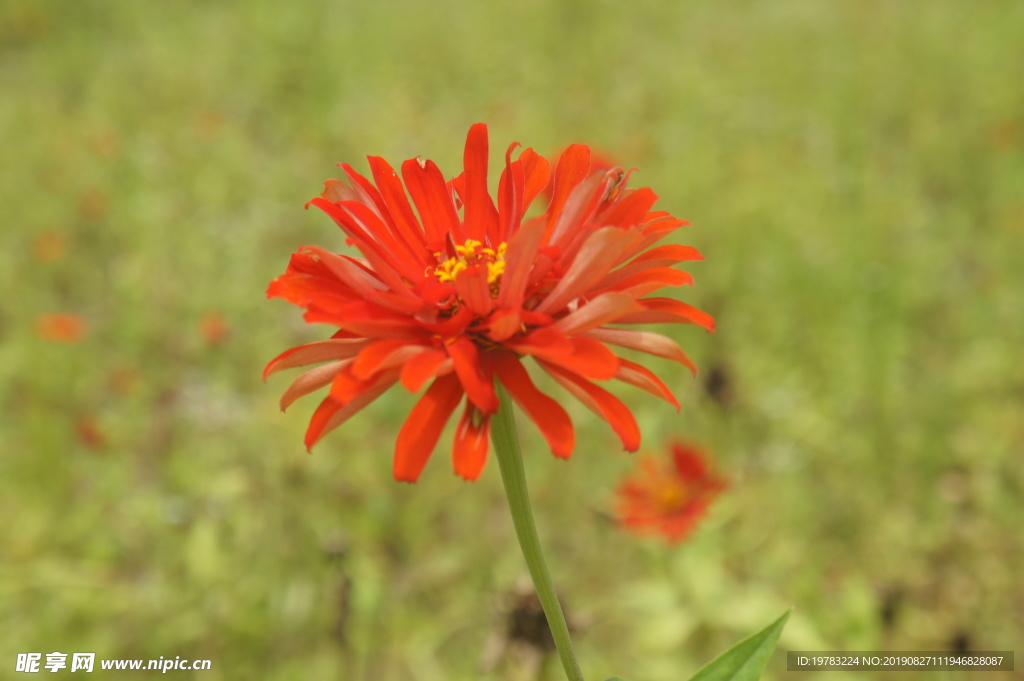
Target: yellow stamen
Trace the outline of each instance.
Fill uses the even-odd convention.
[[[661,508],[667,512],[675,511],[680,509],[686,505],[691,499],[691,491],[686,485],[677,482],[662,484],[655,492],[655,497]]]
[[[432,271],[433,275],[442,283],[454,283],[457,276],[471,266],[486,265],[487,269],[487,282],[492,288],[492,292],[496,294],[496,284],[505,271],[505,264],[504,257],[507,250],[507,243],[500,243],[496,250],[489,247],[484,247],[480,241],[469,239],[464,244],[455,246],[456,256],[440,262]],[[439,252],[433,254],[440,260],[443,254]]]
[[[491,284],[496,283],[497,279],[504,273],[505,267],[505,263],[503,259],[502,261],[492,262],[487,264],[488,268],[488,283]]]

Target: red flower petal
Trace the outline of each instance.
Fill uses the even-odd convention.
[[[544,222],[538,219],[527,222],[509,241],[505,261],[505,270],[497,303],[499,307],[518,307],[522,304],[523,298],[541,241],[544,235]]]
[[[487,325],[484,329],[489,339],[497,344],[507,340],[515,334],[521,331],[522,323],[522,317],[519,309],[511,308],[497,310],[490,315]]]
[[[655,248],[641,254],[625,265],[612,272],[599,282],[595,287],[599,289],[611,288],[618,282],[631,275],[656,268],[667,267],[686,260],[702,260],[703,258],[696,249],[686,246],[665,245]]]
[[[554,455],[560,458],[569,458],[573,450],[575,441],[572,423],[564,409],[554,400],[537,389],[522,364],[511,353],[499,352],[493,354],[492,359],[497,376],[513,399],[536,425],[551,448]]]
[[[343,406],[328,396],[318,407],[311,419],[305,437],[305,445],[308,451],[326,434],[346,421],[364,408],[391,387],[396,380],[390,377],[379,380],[373,387]]]
[[[672,447],[672,458],[675,469],[679,476],[685,480],[692,482],[700,479],[707,475],[707,465],[699,452],[693,448],[679,443],[674,443]]]
[[[387,370],[370,378],[360,379],[353,374],[351,362],[333,378],[330,390],[330,397],[343,406],[351,402],[364,393],[371,390],[385,377],[390,378],[390,385],[397,381],[400,371],[396,369]]]
[[[402,176],[418,211],[427,236],[427,243],[431,249],[441,249],[446,234],[451,234],[460,242],[465,240],[457,212],[441,172],[433,161],[420,162],[417,158],[403,162],[402,169]]]
[[[505,159],[506,163],[499,181],[498,204],[498,219],[500,230],[498,234],[489,235],[490,243],[495,244],[506,242],[509,237],[516,229],[522,217],[521,205],[526,177],[522,161],[511,162],[511,153],[520,143],[514,142],[508,148]]]
[[[572,190],[588,176],[590,164],[590,149],[583,145],[574,144],[569,146],[561,155],[557,161],[554,174],[552,198],[547,213],[548,218],[547,225],[548,234],[552,232],[560,214]]]
[[[696,367],[690,359],[674,341],[666,336],[651,332],[617,329],[594,329],[583,334],[587,337],[606,343],[637,350],[675,361],[689,368],[695,376],[697,372]]]
[[[622,249],[629,247],[640,238],[638,234],[613,227],[599,229],[592,233],[583,245],[569,269],[543,301],[535,308],[539,312],[549,312],[554,313],[579,296],[605,276],[611,268],[619,262]]]
[[[336,254],[321,248],[313,246],[303,247],[303,254],[307,254],[315,261],[358,295],[364,297],[387,289],[386,285],[378,278],[362,267],[352,258]]]
[[[335,204],[317,196],[309,202],[327,213],[358,246],[367,258],[372,253],[388,263],[388,270],[403,271],[403,262],[395,255],[404,249],[387,228],[382,219],[363,203],[350,201]],[[386,272],[378,272],[382,279],[386,280]]]
[[[489,419],[473,405],[467,401],[466,408],[456,430],[453,443],[453,463],[456,474],[469,481],[475,481],[479,476],[486,462],[488,451]]]
[[[549,228],[547,242],[567,251],[571,258],[571,252],[568,246],[575,241],[582,232],[591,230],[591,219],[598,208],[601,200],[610,183],[608,177],[598,174],[590,177],[575,187],[569,196],[553,228]]]
[[[398,338],[407,339],[427,336],[418,325],[408,316],[395,314],[361,301],[346,304],[335,309],[320,309],[315,305],[310,305],[310,312],[332,323],[345,330],[371,338]],[[307,313],[307,319],[311,314]]]
[[[380,193],[368,179],[353,169],[349,163],[340,163],[339,166],[345,171],[352,183],[351,191],[355,194],[354,198],[344,198],[340,200],[354,200],[370,208],[379,216],[383,216],[387,211],[386,205]],[[328,198],[325,194],[323,198]]]
[[[532,148],[527,148],[521,154],[519,159],[523,164],[525,175],[525,187],[522,201],[520,218],[524,215],[533,201],[548,185],[550,178],[550,166],[547,160],[534,152]]]
[[[552,326],[546,326],[538,329],[520,340],[509,342],[508,346],[520,354],[539,355],[555,354],[564,355],[571,354],[574,348],[568,337],[558,329]]]
[[[614,285],[613,289],[627,293],[633,298],[638,298],[668,286],[673,287],[685,285],[692,285],[693,281],[692,276],[686,272],[669,268],[653,268],[637,272],[623,278]]]
[[[332,203],[353,200],[360,200],[361,194],[343,182],[333,178],[326,180],[323,185],[325,187],[321,193],[321,197]]]
[[[410,246],[411,253],[418,254],[424,265],[428,264],[424,235],[414,214],[395,170],[381,157],[370,156],[368,159],[373,175],[387,208],[386,218],[390,217],[402,241]]]
[[[330,363],[305,372],[296,378],[290,385],[280,399],[279,404],[283,412],[297,399],[323,387],[331,383],[338,373],[342,371],[352,361],[348,360],[343,360]]]
[[[311,301],[323,296],[335,296],[341,298],[353,298],[358,290],[338,281],[338,277],[313,254],[304,249],[292,255],[286,272],[270,283],[266,294],[268,298],[280,297],[300,307],[307,307]]]
[[[417,281],[423,277],[424,268],[427,263],[422,253],[410,247],[402,238],[388,237],[377,244],[357,244],[376,274],[395,294],[409,297],[413,296],[407,281]],[[339,205],[347,212],[352,219],[375,235],[382,236],[386,235],[386,226],[374,212],[361,203],[353,202],[346,202]]]
[[[463,197],[465,204],[465,230],[468,238],[484,242],[488,242],[488,234],[495,238],[498,233],[498,214],[487,188],[488,156],[487,124],[479,123],[471,127],[468,135],[464,154],[465,174],[465,193]]]
[[[670,403],[678,410],[682,407],[667,386],[653,373],[641,365],[631,362],[620,357],[618,370],[614,378],[635,386]]]
[[[616,322],[620,318],[632,312],[641,311],[642,307],[638,304],[632,296],[622,293],[610,292],[598,295],[587,303],[558,321],[554,326],[567,335],[576,335],[597,327]]]
[[[411,343],[406,339],[384,339],[372,343],[359,352],[354,361],[352,368],[352,374],[356,379],[366,380],[382,369],[391,368],[402,365],[411,358],[427,349],[420,345]]]
[[[695,248],[691,246],[679,245],[674,245],[670,244],[657,247],[649,250],[639,255],[634,259],[633,263],[645,263],[656,262],[660,265],[668,265],[686,261],[700,261],[704,260],[703,255]]]
[[[544,361],[539,361],[540,365],[564,387],[586,406],[610,424],[627,451],[636,451],[640,444],[640,432],[634,416],[624,403],[607,391],[576,375]]]
[[[410,298],[387,292],[377,292],[369,295],[365,298],[368,303],[375,306],[383,308],[392,312],[409,315],[414,315],[420,312],[425,307],[426,301],[420,298]]]
[[[485,413],[490,414],[497,411],[498,401],[491,379],[482,375],[478,348],[465,336],[460,336],[446,345],[449,355],[454,363],[455,372],[469,399]]]
[[[319,341],[296,347],[286,351],[268,363],[263,373],[263,381],[271,375],[282,370],[325,361],[349,358],[353,357],[372,342],[368,339],[339,339]]]
[[[698,325],[710,332],[715,331],[715,323],[713,318],[708,314],[692,306],[677,300],[666,298],[647,298],[636,301],[645,308],[644,311],[631,313],[621,318],[618,323],[630,324],[643,323],[681,323]]]
[[[602,223],[606,225],[615,225],[623,227],[632,227],[644,221],[650,209],[657,200],[657,195],[648,188],[641,188],[630,192],[609,211],[602,216]]]
[[[481,316],[485,315],[491,310],[492,302],[488,280],[488,274],[486,268],[479,265],[475,265],[460,273],[456,279],[455,285],[461,299],[474,314]]]
[[[436,379],[431,386],[413,408],[399,432],[396,444],[393,471],[396,480],[407,482],[416,482],[432,452],[446,423],[463,395],[463,390],[456,375],[448,375]]]
[[[566,370],[590,379],[607,380],[615,376],[619,367],[619,358],[602,343],[588,338],[568,338],[571,350],[566,352],[544,346],[534,347],[512,346],[516,349],[556,365]]]
[[[445,363],[452,364],[447,352],[440,350],[429,350],[411,357],[402,367],[400,377],[401,385],[411,392],[418,392],[428,380],[447,372],[441,370]]]

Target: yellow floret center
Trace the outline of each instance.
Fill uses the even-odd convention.
[[[657,491],[656,496],[658,504],[667,511],[679,510],[687,504],[691,496],[690,491],[685,484],[677,483],[666,483]]]
[[[456,256],[443,261],[433,269],[433,275],[442,283],[454,283],[459,274],[472,266],[481,265],[486,265],[488,284],[495,284],[504,272],[505,268],[505,255],[507,248],[507,244],[503,242],[495,249],[484,247],[480,241],[469,239],[464,244],[455,246]],[[439,260],[443,255],[439,252],[434,254]]]

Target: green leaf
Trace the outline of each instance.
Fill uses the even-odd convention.
[[[623,677],[616,676],[612,676],[614,677],[609,677],[604,681],[623,681],[625,680],[621,678]]]
[[[776,621],[761,631],[738,643],[701,669],[690,681],[758,681],[776,645],[782,630],[791,612],[787,611]]]

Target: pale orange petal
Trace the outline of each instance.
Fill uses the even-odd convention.
[[[305,440],[307,450],[311,450],[312,446],[327,433],[336,428],[367,406],[389,389],[396,379],[392,378],[388,380],[382,380],[372,388],[358,396],[346,405],[342,406],[330,397],[325,398],[314,414],[307,429]]]
[[[609,323],[613,323],[619,318],[629,313],[642,310],[633,297],[627,294],[615,292],[610,292],[599,295],[558,321],[554,326],[568,336],[576,335],[586,331]]]
[[[614,378],[637,387],[670,403],[678,410],[681,408],[679,403],[663,381],[643,366],[624,359],[620,357],[618,370]]]
[[[350,364],[352,360],[341,360],[324,365],[305,372],[296,378],[290,385],[280,399],[280,407],[283,412],[297,399],[323,387],[330,383],[340,371]]]
[[[264,380],[271,375],[282,370],[315,363],[331,360],[343,359],[353,357],[373,341],[367,339],[332,339],[311,343],[287,350],[269,363],[264,370],[263,375]]]
[[[583,334],[587,337],[607,343],[636,350],[675,361],[689,368],[693,374],[697,375],[697,370],[695,365],[675,341],[664,335],[652,332],[617,329],[594,329]]]
[[[536,308],[538,312],[556,313],[572,300],[578,297],[607,275],[610,269],[621,261],[622,250],[628,248],[641,238],[639,234],[612,227],[598,229],[592,233],[583,244],[568,270],[548,295]]]

